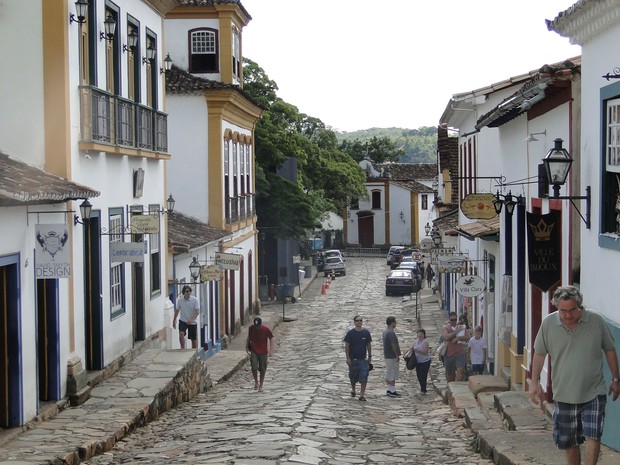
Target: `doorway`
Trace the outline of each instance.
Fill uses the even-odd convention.
[[[38,375],[39,401],[53,401],[61,399],[60,364],[60,344],[58,280],[54,279],[38,279],[36,300],[37,310],[37,353]]]
[[[86,356],[86,370],[100,370],[104,367],[103,344],[103,320],[101,272],[101,236],[99,212],[93,212],[90,219],[83,229],[84,239],[84,297]]]
[[[361,248],[371,248],[374,243],[374,213],[370,211],[363,211],[358,213],[358,220],[359,240]]]
[[[21,327],[20,315],[18,255],[0,257],[0,426],[5,428],[21,426],[23,417],[23,383],[21,375],[22,370],[21,349],[20,339]]]

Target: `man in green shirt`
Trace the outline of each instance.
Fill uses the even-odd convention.
[[[581,465],[580,444],[585,443],[585,465],[595,465],[599,454],[606,400],[606,394],[613,395],[614,402],[620,394],[619,373],[618,361],[613,338],[605,321],[598,313],[585,309],[581,292],[573,286],[566,286],[557,288],[552,300],[558,311],[548,315],[543,321],[534,343],[534,354],[531,372],[530,399],[535,403],[540,402],[540,376],[546,356],[549,355],[551,366],[551,378],[555,408],[553,418],[554,426],[553,437],[558,448],[566,451],[567,465]],[[603,358],[605,358],[612,375],[612,381],[607,391],[603,375]]]

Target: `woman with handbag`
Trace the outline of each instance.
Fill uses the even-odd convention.
[[[427,380],[431,362],[430,348],[426,338],[426,332],[424,329],[420,328],[417,333],[417,339],[413,341],[410,350],[412,350],[417,360],[416,367],[416,372],[420,387],[419,394],[423,395],[427,394]]]

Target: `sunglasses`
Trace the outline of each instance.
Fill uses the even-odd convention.
[[[360,319],[354,319],[354,322],[361,322],[364,320]]]

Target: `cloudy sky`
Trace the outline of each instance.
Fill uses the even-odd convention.
[[[476,89],[581,54],[580,47],[571,45],[568,39],[547,30],[545,19],[551,20],[574,4],[576,0],[442,0],[240,0],[253,18],[243,32],[243,55],[258,63],[279,87],[278,95],[304,113],[320,119],[335,130],[346,131],[376,127],[416,128],[436,125],[452,95]]]

